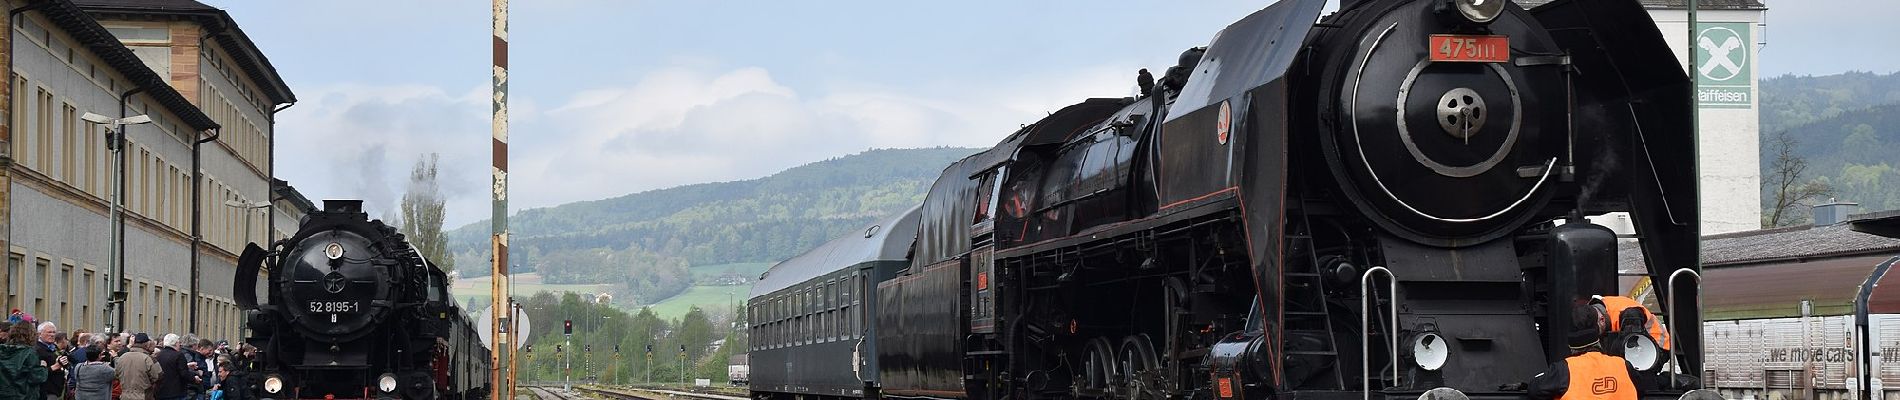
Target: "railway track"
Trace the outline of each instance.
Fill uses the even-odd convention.
[[[666,389],[587,386],[576,386],[575,391],[610,399],[621,399],[626,400],[637,399],[641,400],[684,399],[715,400],[748,400],[748,397],[703,393],[698,393]]]
[[[560,389],[548,387],[530,386],[523,387],[525,391],[532,399],[539,400],[563,400],[577,397],[579,396],[564,396],[558,393]]]

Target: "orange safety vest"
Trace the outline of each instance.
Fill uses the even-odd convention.
[[[1589,352],[1565,358],[1569,374],[1569,384],[1565,393],[1558,400],[1637,400],[1638,396],[1632,379],[1629,375],[1627,362],[1620,358],[1597,352]]]
[[[1624,296],[1603,296],[1599,299],[1604,304],[1609,326],[1609,332],[1621,332],[1621,315],[1623,310],[1633,307],[1643,310],[1648,334],[1660,349],[1666,351],[1670,350],[1671,346],[1667,332],[1652,313],[1635,300]]]

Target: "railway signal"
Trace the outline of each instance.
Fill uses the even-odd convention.
[[[571,336],[573,333],[573,324],[572,320],[564,320],[564,335]]]

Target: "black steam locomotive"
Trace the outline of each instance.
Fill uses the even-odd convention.
[[[1142,71],[1140,97],[1092,99],[1067,107],[946,168],[919,209],[781,263],[763,275],[750,300],[753,397],[1248,399],[1273,398],[1522,399],[1528,379],[1568,352],[1565,329],[1571,308],[1597,295],[1618,295],[1617,244],[1622,237],[1582,216],[1627,212],[1660,299],[1656,311],[1678,330],[1670,353],[1638,366],[1648,398],[1674,398],[1694,389],[1702,366],[1696,286],[1697,194],[1689,80],[1647,13],[1637,0],[1556,0],[1529,10],[1504,0],[1346,0],[1338,12],[1319,19],[1324,0],[1282,0],[1227,27],[1207,47],[1190,49],[1158,79]],[[1613,352],[1642,344],[1632,335],[1607,346]]]
[[[250,244],[240,258],[235,290],[240,305],[246,308],[251,335],[245,341],[258,349],[252,390],[259,399],[484,399],[488,397],[490,350],[481,342],[469,318],[449,294],[447,275],[426,259],[393,228],[377,220],[369,220],[360,200],[325,200],[324,209],[305,216],[296,235],[276,243],[268,250]],[[268,271],[268,298],[259,304],[254,279],[262,267]]]

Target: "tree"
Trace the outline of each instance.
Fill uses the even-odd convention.
[[[429,260],[445,271],[453,271],[455,260],[449,251],[447,238],[442,229],[446,202],[441,192],[438,177],[438,166],[439,154],[431,153],[417,161],[411,172],[408,186],[401,202],[401,230],[405,237]]]
[[[1763,182],[1772,192],[1773,199],[1764,222],[1764,228],[1769,228],[1800,223],[1804,214],[1797,211],[1800,207],[1811,206],[1814,201],[1824,198],[1833,192],[1833,188],[1824,180],[1806,180],[1804,176],[1808,167],[1807,160],[1795,152],[1799,145],[1799,141],[1784,131],[1777,134],[1771,143],[1774,158],[1768,170],[1769,174]]]

